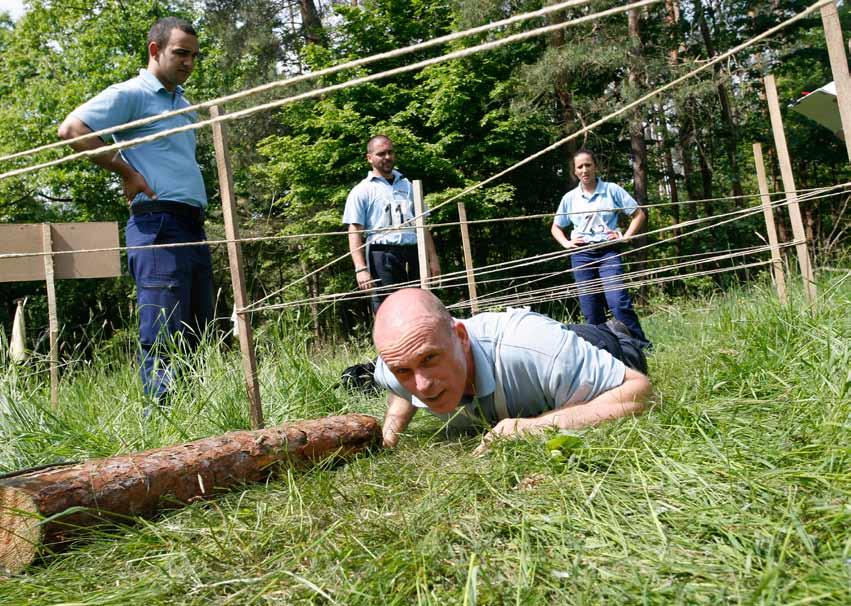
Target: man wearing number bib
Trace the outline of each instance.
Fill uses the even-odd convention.
[[[415,215],[412,183],[395,168],[395,155],[392,141],[387,136],[378,135],[368,140],[366,157],[372,169],[367,176],[351,190],[347,199],[342,222],[348,225],[349,248],[353,259],[358,287],[362,290],[372,292],[372,308],[374,313],[387,296],[396,289],[386,288],[395,285],[413,286],[420,278],[416,234],[413,222]],[[430,276],[440,275],[439,262],[430,232],[425,229],[425,240]]]

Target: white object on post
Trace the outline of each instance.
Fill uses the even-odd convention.
[[[12,360],[17,363],[21,363],[25,362],[28,356],[26,348],[26,332],[24,310],[26,298],[16,300],[17,306],[13,322],[10,347],[10,356]]]

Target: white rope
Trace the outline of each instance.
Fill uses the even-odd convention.
[[[383,79],[448,61],[469,56],[506,45],[604,17],[657,3],[662,0],[641,0],[634,3],[560,23],[542,27],[471,47],[448,53],[441,56],[339,83],[230,113],[145,136],[68,155],[61,158],[17,169],[0,174],[0,181],[9,178],[65,163],[76,159],[93,157],[150,142],[182,132],[199,129],[212,124],[240,119],[259,112],[280,107],[300,101],[321,96],[327,93],[342,90],[365,83]]]
[[[530,299],[544,295],[559,293],[571,296],[601,294],[608,291],[625,289],[637,285],[653,283],[638,279],[665,273],[669,273],[679,269],[734,259],[770,251],[770,245],[762,245],[751,250],[725,253],[697,261],[686,261],[657,268],[639,270],[605,278],[597,278],[577,283],[565,284],[496,297],[483,297],[478,299],[478,304],[483,307],[490,306],[501,306],[518,299],[518,294]],[[455,308],[462,308],[469,307],[469,302],[462,301],[450,307]],[[782,248],[788,248],[802,242],[795,241],[782,244]],[[684,277],[681,274],[673,277]]]
[[[700,67],[664,85],[572,134],[537,152],[516,163],[508,168],[476,184],[465,189],[429,210],[431,212],[464,196],[530,162],[552,151],[583,134],[622,114],[695,75],[755,43],[800,20],[825,5],[830,4],[834,0],[820,0],[800,13],[718,56],[707,62]],[[306,280],[340,261],[349,257],[352,253],[347,253],[294,281],[262,299],[258,303],[266,300],[272,296]],[[422,215],[418,215],[408,221],[411,225]]]
[[[621,253],[621,257],[665,243],[679,239],[689,235],[693,235],[746,217],[760,214],[763,208],[759,205],[727,213],[714,217],[691,220],[680,223],[677,228],[694,225],[710,219],[721,217],[731,217],[719,222],[687,232],[674,235],[659,241],[625,251]],[[559,273],[570,273],[593,264],[593,262],[589,262],[576,268],[569,268]],[[781,201],[771,204],[776,208],[790,204],[790,201]],[[652,232],[648,232],[648,235],[674,228],[672,227],[661,228]],[[540,281],[541,279],[528,281],[523,285],[528,285]],[[511,289],[504,289],[495,293],[490,293],[491,296]],[[583,250],[588,250],[588,247],[583,247]]]
[[[708,61],[701,66],[649,93],[575,132],[532,155],[518,162],[506,169],[468,188],[437,206],[433,210],[458,199],[467,194],[552,151],[588,132],[610,120],[627,112],[669,89],[765,38],[770,36],[806,16],[825,5],[833,4],[834,0],[821,0],[800,13]]]
[[[621,253],[622,256],[656,246],[719,226],[734,221],[761,213],[762,209],[761,205],[738,210],[728,213],[690,220],[648,232],[644,235],[650,235],[664,231],[680,229],[721,217],[734,217],[721,222],[689,232],[679,234]],[[297,303],[333,301],[337,302],[352,299],[369,298],[371,294],[360,294],[364,291],[357,290],[346,293],[335,293],[302,300]],[[554,253],[544,253],[546,254],[529,257],[533,261],[523,263],[524,260],[496,264],[492,267],[504,265],[511,263],[517,263],[517,267],[530,265],[551,259],[539,260]],[[372,289],[376,292],[384,292],[397,289],[406,286],[417,286],[420,282],[416,280],[406,283]],[[294,306],[289,303],[282,304],[266,306],[259,308],[253,306],[251,310],[247,307],[240,311],[262,311]],[[546,275],[548,277],[575,272],[572,267]],[[473,273],[479,276],[501,270],[482,271],[483,268],[476,268]],[[569,250],[557,252],[562,256],[571,256],[580,251]],[[788,201],[783,200],[772,203],[775,208],[788,205]],[[800,201],[815,198],[816,192],[801,197]],[[460,278],[467,274],[464,270],[447,275],[454,275]],[[507,290],[516,289],[517,286],[488,294],[491,296]],[[590,245],[582,248],[586,251],[601,245]],[[533,280],[525,283],[527,285],[541,280]],[[443,280],[444,275],[438,279]],[[584,265],[577,268],[581,269]]]
[[[668,266],[666,265],[652,266],[656,263],[669,263],[675,260],[692,259],[696,263],[703,263],[703,258],[716,253],[718,251],[705,251],[705,252],[648,259],[639,259],[631,261],[622,262],[622,267],[626,268],[638,265],[643,266],[648,266],[653,269]],[[564,273],[564,269],[558,269],[544,272],[480,280],[476,281],[477,286],[541,278],[555,277]],[[440,283],[436,288],[445,288],[462,287],[466,285],[465,276],[454,276],[447,280],[441,279]],[[761,249],[764,245],[760,244],[733,249],[725,249],[726,253],[740,252],[744,254],[752,253],[756,250]],[[668,243],[667,238],[661,244]]]
[[[606,291],[611,284],[632,278],[654,275],[679,269],[729,259],[737,258],[769,251],[771,247],[767,244],[749,247],[734,251],[725,251],[720,254],[715,254],[720,251],[703,253],[712,257],[638,270],[607,278],[598,278],[577,284],[561,284],[536,290],[523,292],[524,296],[553,292],[563,293],[578,288],[584,294],[593,294]],[[371,298],[372,294],[361,291],[352,291],[348,293],[324,295],[264,307],[253,311],[258,312],[297,307],[318,303],[337,303]],[[518,293],[500,297],[484,296],[477,299],[480,305],[491,304],[501,304],[505,301],[517,299]],[[470,301],[461,301],[447,307],[453,309],[470,307]],[[801,242],[793,241],[779,246],[783,248],[791,247]],[[397,284],[384,290],[392,290],[405,286]],[[566,272],[558,271],[549,275],[553,277]],[[412,281],[407,285],[416,286],[419,281]],[[524,284],[519,284],[510,290],[515,290]],[[440,288],[447,288],[442,283]],[[630,281],[624,288],[632,284]]]
[[[687,274],[673,276],[669,276],[657,279],[640,280],[626,285],[633,288],[656,284],[660,284],[702,276],[712,275],[767,265],[771,263],[771,260],[764,261],[758,261],[726,268],[719,268],[708,270],[703,270]],[[486,307],[489,309],[500,308],[514,305],[537,304],[564,298],[578,296],[578,294],[572,294],[568,292],[562,292],[558,293],[553,293],[548,296],[542,296],[535,298],[530,298],[520,297],[514,300],[509,300],[497,306]],[[452,309],[458,309],[456,306]]]
[[[215,105],[220,105],[252,96],[268,91],[323,77],[376,62],[394,58],[482,33],[588,3],[592,0],[569,0],[536,10],[428,40],[424,42],[350,61],[313,72],[268,83],[186,107],[92,132],[70,139],[55,142],[0,157],[1,162],[32,155],[51,149],[95,138],[100,138],[113,133],[148,124],[171,117],[200,110],[205,110]]]
[[[82,249],[62,251],[0,254],[0,260],[27,257],[81,253],[96,253],[159,248],[168,248],[245,242],[249,243],[287,238],[328,235],[326,231],[318,234],[304,234],[216,240],[201,242],[185,242],[169,244],[155,244],[143,246],[124,246],[105,248]],[[473,270],[476,278],[487,274],[529,266],[571,256],[575,252],[568,250],[559,250],[479,267]],[[851,181],[833,186],[797,190],[803,193],[799,201],[808,201],[835,196],[832,190],[851,186]],[[674,230],[697,223],[714,219],[724,215],[718,214],[674,224],[641,234],[642,237],[670,230]],[[452,287],[454,282],[463,283],[466,279],[466,269],[443,274],[439,278],[441,287]],[[474,223],[502,222],[504,217],[490,219],[482,219]],[[526,277],[553,276],[564,272],[560,271]],[[772,208],[784,205],[784,200],[772,202]],[[510,278],[502,278],[496,281],[516,280],[522,277],[515,276]],[[651,245],[661,245],[672,239],[666,238]],[[460,225],[459,221],[437,225]],[[755,206],[733,212],[746,212]],[[409,282],[412,287],[418,284],[417,280]],[[520,220],[527,217],[517,216],[512,220]],[[317,300],[331,295],[321,295]],[[755,198],[759,196],[753,195],[745,197]],[[396,285],[387,289],[402,287]],[[256,311],[269,308],[264,306]],[[550,212],[542,216],[551,216]],[[247,307],[240,311],[248,311]],[[644,263],[653,261],[648,259]],[[673,259],[667,256],[666,260]],[[484,281],[479,284],[489,283]],[[348,232],[338,232],[344,234]]]
[[[719,226],[743,218],[761,213],[763,208],[759,205],[718,215],[690,220],[648,232],[644,236],[666,231],[675,230],[723,217],[734,217],[693,231],[679,234],[621,253],[622,256],[641,250],[656,246]],[[415,286],[419,284],[419,279],[410,282],[375,288],[370,292],[365,294],[359,290],[342,293],[336,293],[268,306],[258,307],[254,304],[238,311],[248,311],[257,312],[290,307],[307,303],[352,300],[371,297],[373,292],[381,293],[408,286]],[[576,253],[606,246],[607,242],[583,247],[581,251],[575,250],[564,250],[487,266],[474,269],[474,275],[479,276],[516,267],[524,267],[558,258],[553,256],[566,257]],[[447,278],[460,280],[466,277],[466,271],[464,270],[438,277],[441,282],[440,287],[451,287],[451,284],[446,284]],[[573,267],[546,274],[546,278],[574,272]],[[787,200],[773,203],[774,208],[788,204]],[[491,296],[507,290],[516,289],[518,285],[487,295]],[[430,280],[430,287],[437,287],[436,280]],[[532,280],[518,286],[530,284],[541,280]],[[516,264],[510,268],[502,267],[509,264]]]

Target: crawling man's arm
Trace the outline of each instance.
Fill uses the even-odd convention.
[[[560,429],[578,429],[593,426],[605,421],[641,414],[645,410],[647,400],[652,388],[650,381],[646,376],[630,368],[626,368],[623,383],[619,386],[604,392],[588,402],[559,408],[533,418],[514,418],[501,420],[486,437],[485,441],[496,435],[514,435],[538,431],[548,427]]]
[[[399,434],[403,432],[407,427],[415,414],[417,409],[410,401],[391,392],[388,392],[388,404],[384,419],[382,434],[383,438],[383,445],[390,448],[395,447],[399,439]]]

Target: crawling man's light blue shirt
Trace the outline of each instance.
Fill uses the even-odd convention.
[[[625,365],[610,354],[588,343],[562,324],[545,316],[521,309],[513,309],[505,312],[479,314],[468,320],[461,320],[469,334],[475,368],[476,397],[462,401],[463,411],[436,415],[451,422],[452,429],[463,429],[471,425],[493,425],[503,418],[531,418],[561,407],[581,404],[621,385],[625,377]],[[420,408],[428,408],[402,386],[380,357],[376,365],[375,379],[377,383]],[[494,396],[499,388],[504,392],[507,416],[499,412]]]
[[[618,226],[618,214],[622,212],[628,216],[632,215],[638,207],[638,203],[628,192],[618,185],[598,178],[596,188],[592,194],[588,194],[582,190],[581,183],[575,188],[564,195],[560,202],[554,221],[558,227],[565,229],[572,223],[574,227],[571,233],[571,240],[581,236],[586,242],[599,242],[608,240],[608,231],[616,231]]]
[[[412,220],[415,216],[412,183],[397,170],[392,170],[394,179],[392,184],[383,177],[370,172],[366,177],[352,189],[347,198],[342,221],[345,224],[360,224],[367,230],[366,243],[374,244],[416,245],[417,239]],[[410,220],[409,227],[380,231],[374,231],[401,225]]]
[[[206,209],[207,199],[203,179],[196,158],[196,140],[194,130],[188,130],[120,151],[121,156],[131,167],[142,175],[150,188],[156,193],[159,200],[185,203]],[[96,131],[181,108],[191,105],[183,95],[183,87],[177,86],[174,93],[168,91],[155,76],[145,69],[141,69],[137,77],[109,87],[70,113],[92,130]],[[197,114],[190,112],[111,134],[115,142],[121,142],[197,122]],[[150,199],[146,194],[140,193],[134,198],[133,203]]]

